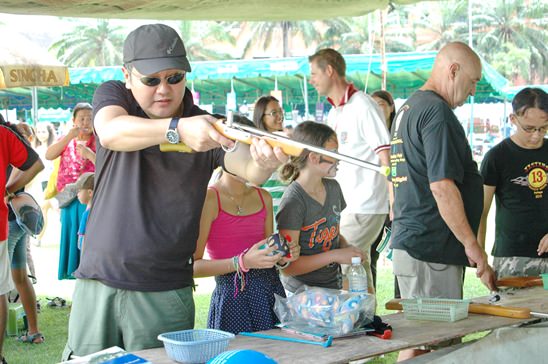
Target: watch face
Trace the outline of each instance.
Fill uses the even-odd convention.
[[[167,130],[166,135],[165,135],[168,142],[172,144],[176,144],[179,143],[180,140],[179,135],[177,131],[172,129],[168,129],[170,130]]]

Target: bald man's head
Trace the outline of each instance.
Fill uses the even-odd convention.
[[[481,79],[481,61],[478,55],[469,47],[465,44],[460,42],[452,42],[444,46],[439,52],[436,57],[430,78],[427,84],[427,88],[431,88],[438,93],[454,108],[463,104],[469,95],[473,96],[475,94],[477,82]]]

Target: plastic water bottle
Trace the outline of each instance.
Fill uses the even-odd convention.
[[[367,274],[364,268],[361,263],[361,257],[352,257],[351,262],[352,264],[348,270],[347,276],[349,283],[349,292],[354,293],[367,293],[367,286],[368,282],[367,278]]]

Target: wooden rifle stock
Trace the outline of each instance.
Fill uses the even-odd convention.
[[[520,277],[516,277],[510,276],[512,277],[503,277],[497,280],[496,283],[497,286],[520,288],[530,287],[537,286],[543,286],[543,282],[541,276]]]

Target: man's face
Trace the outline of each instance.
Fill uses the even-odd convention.
[[[538,108],[528,108],[522,115],[510,114],[510,119],[516,127],[516,131],[513,137],[517,139],[520,145],[524,147],[534,149],[539,148],[543,145],[543,141],[548,129],[548,113]]]
[[[178,115],[181,107],[186,85],[186,72],[181,70],[173,69],[164,70],[160,72],[149,75],[141,75],[136,68],[132,67],[129,69],[124,69],[124,73],[126,80],[126,87],[131,90],[133,95],[140,106],[149,117],[153,119],[162,118],[169,118]]]
[[[310,62],[310,67],[311,71],[309,83],[314,87],[321,96],[327,96],[331,85],[331,81],[328,73],[329,73],[330,68],[328,65],[324,71],[319,67],[315,61]]]
[[[476,87],[481,78],[481,64],[472,61],[468,62],[463,62],[463,64],[457,64],[458,67],[456,71],[453,86],[453,99],[451,103],[452,107],[455,108],[464,104],[468,96],[474,96],[476,91]]]

